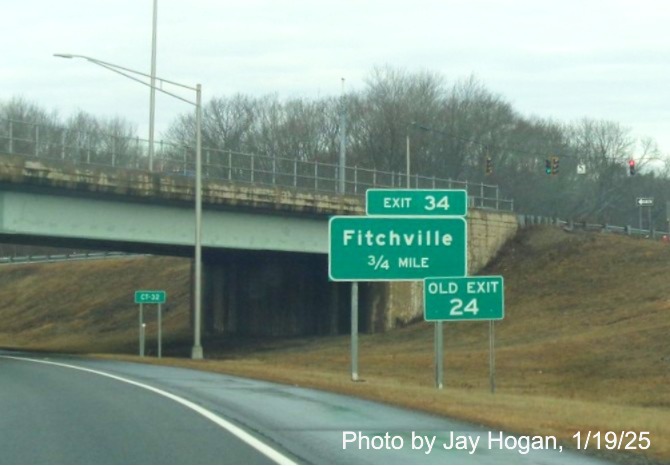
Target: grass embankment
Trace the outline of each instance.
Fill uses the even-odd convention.
[[[505,276],[506,319],[496,324],[496,395],[488,391],[488,325],[484,323],[457,323],[445,325],[445,391],[433,389],[433,327],[422,322],[384,334],[360,336],[360,373],[364,383],[349,382],[349,340],[347,336],[250,342],[205,343],[206,361],[198,362],[168,357],[162,362],[332,390],[477,422],[495,428],[528,434],[555,435],[574,447],[573,433],[580,432],[650,431],[652,448],[641,455],[623,457],[625,462],[670,462],[670,345],[667,340],[670,329],[667,271],[670,260],[670,245],[609,235],[568,233],[550,227],[524,231],[508,245],[494,263],[481,273]],[[175,259],[151,258],[64,264],[26,265],[0,269],[0,298],[4,300],[0,344],[66,351],[135,353],[136,345],[137,308],[132,303],[132,292],[139,288],[167,288],[170,304],[166,317],[165,333],[174,355],[188,355],[188,261]]]

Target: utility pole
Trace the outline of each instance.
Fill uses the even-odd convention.
[[[341,78],[342,84],[342,90],[340,102],[340,143],[339,166],[339,183],[338,190],[340,194],[345,194],[346,188],[346,171],[345,167],[346,163],[346,117],[345,96],[344,92],[345,78]]]
[[[409,125],[408,127],[406,137],[406,181],[407,189],[410,189],[411,180],[410,175],[410,144]]]

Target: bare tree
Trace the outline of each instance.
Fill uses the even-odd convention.
[[[388,67],[375,68],[366,82],[367,86],[357,106],[358,118],[353,118],[352,126],[359,126],[353,130],[352,144],[357,144],[356,151],[366,155],[364,162],[377,169],[401,172],[405,170],[406,138],[413,127],[412,123],[419,122],[424,125],[439,126],[439,111],[443,104],[445,91],[443,78],[436,74],[427,72],[413,73]],[[427,150],[419,150],[425,143],[425,139],[413,132],[411,135],[418,154],[426,154]],[[426,164],[418,157],[415,161],[415,169],[422,169]]]
[[[4,102],[0,102],[0,148],[11,153],[35,156],[43,153],[43,148],[49,146],[51,129],[57,125],[58,117],[57,112],[48,112],[36,104],[29,102],[22,98],[17,97]]]
[[[98,118],[82,110],[68,117],[65,126],[60,128],[62,141],[65,145],[64,155],[66,159],[81,162],[106,165],[123,166],[145,166],[143,158],[145,150],[134,136],[136,132],[136,127],[120,117],[108,119]]]

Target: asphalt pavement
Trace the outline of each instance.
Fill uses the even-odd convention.
[[[539,437],[516,436],[470,424],[354,398],[320,391],[180,368],[64,356],[0,351],[0,464],[255,464],[288,463],[343,464],[597,464],[599,460]]]

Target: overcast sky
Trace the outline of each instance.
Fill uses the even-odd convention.
[[[442,74],[450,84],[473,73],[489,90],[502,96],[520,113],[569,122],[585,117],[615,121],[632,129],[634,136],[652,136],[665,154],[670,155],[670,0],[599,1],[591,0],[511,0],[505,1],[443,0],[158,0],[157,76],[192,85],[202,83],[204,100],[239,93],[259,96],[275,92],[280,98],[339,95],[343,76],[348,90],[362,89],[372,67],[388,65],[411,71],[431,70]],[[19,96],[66,117],[78,109],[103,117],[121,116],[137,125],[141,136],[148,132],[149,89],[85,61],[54,58],[53,53],[82,54],[144,72],[150,71],[152,0],[0,0],[1,16],[0,101]],[[178,114],[191,110],[188,105],[166,96],[157,96],[156,123],[160,134]],[[182,95],[193,100],[193,92]]]

